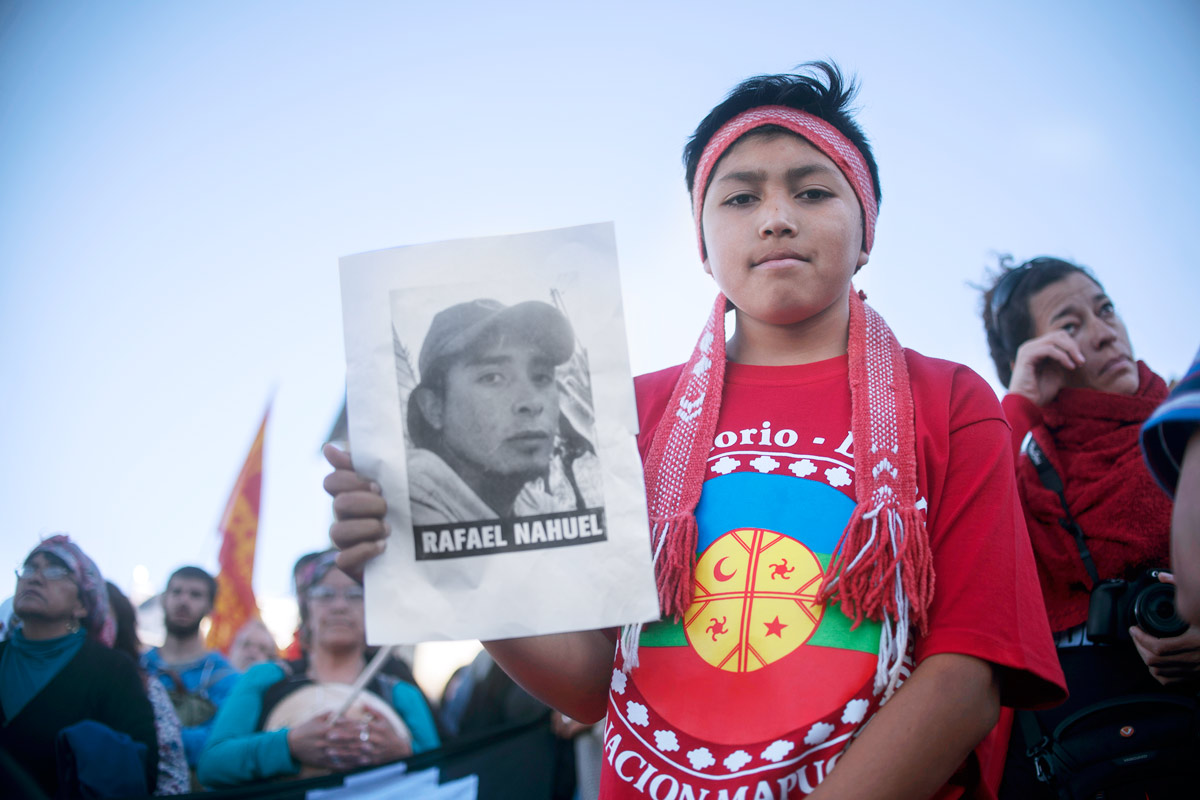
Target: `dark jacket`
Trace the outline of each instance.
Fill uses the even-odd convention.
[[[6,750],[51,797],[57,789],[55,738],[60,730],[85,719],[95,720],[125,734],[147,746],[146,780],[149,787],[154,787],[157,773],[157,739],[153,711],[136,666],[128,656],[87,639],[77,654],[10,720],[0,708],[0,749]],[[0,657],[8,646],[8,642],[0,642]]]

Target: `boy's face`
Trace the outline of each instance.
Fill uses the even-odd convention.
[[[839,318],[846,314],[851,276],[869,259],[864,249],[860,206],[851,186],[834,163],[805,140],[792,134],[750,134],[729,149],[714,170],[701,213],[706,255],[704,267],[739,311],[739,325],[743,316],[774,327],[814,321],[824,316]]]

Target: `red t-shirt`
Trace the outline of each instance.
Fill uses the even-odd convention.
[[[639,645],[639,667],[624,675],[619,654],[609,695],[601,794],[605,798],[748,800],[804,796],[814,789],[879,705],[872,689],[881,627],[871,620],[854,629],[838,607],[816,600],[830,557],[856,502],[847,361],[845,356],[808,365],[781,367],[727,366],[721,411],[702,495],[696,510],[699,529],[694,601],[683,624],[665,620],[645,627]],[[1008,426],[989,387],[968,368],[905,351],[915,398],[919,508],[925,510],[937,577],[928,630],[911,651],[916,663],[935,653],[965,653],[1011,669],[1003,682],[1004,705],[1042,705],[1062,699],[1062,683],[1014,486]],[[681,368],[676,367],[636,379],[643,458]],[[979,761],[961,771],[962,783],[978,783]],[[961,796],[962,786],[948,786],[941,796]]]

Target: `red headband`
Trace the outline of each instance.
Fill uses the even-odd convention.
[[[701,219],[703,204],[711,171],[728,147],[750,130],[769,125],[782,127],[802,137],[834,162],[846,178],[856,195],[863,213],[864,235],[864,249],[869,253],[872,248],[875,225],[878,212],[870,171],[862,154],[841,132],[827,122],[809,113],[785,106],[762,106],[744,112],[731,119],[716,132],[705,146],[698,163],[692,190],[693,209],[701,255],[705,256]]]

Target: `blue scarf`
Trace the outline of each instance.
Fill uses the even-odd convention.
[[[9,640],[0,660],[0,702],[6,719],[11,720],[26,706],[79,651],[86,639],[86,631],[81,630],[56,638],[45,640],[30,640],[25,637],[23,630],[17,629]]]

